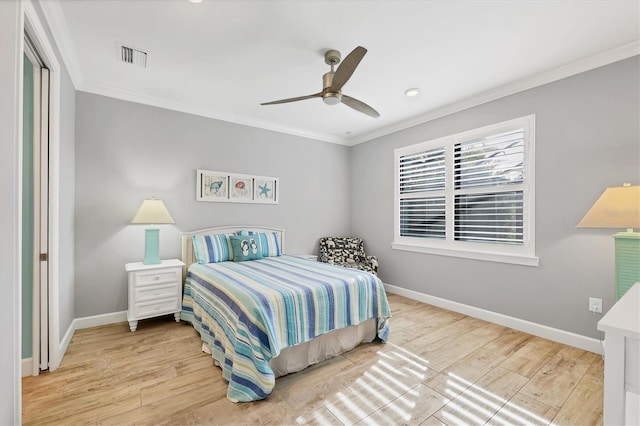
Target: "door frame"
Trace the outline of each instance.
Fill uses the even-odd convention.
[[[33,68],[32,75],[33,79],[32,106],[32,139],[29,143],[32,147],[32,168],[33,192],[25,193],[23,181],[22,196],[32,198],[32,235],[33,240],[31,255],[32,283],[31,281],[32,327],[31,333],[32,347],[31,358],[23,359],[22,376],[30,375],[35,376],[39,375],[40,370],[48,369],[48,341],[49,337],[48,326],[48,310],[43,311],[42,307],[48,307],[48,303],[43,305],[40,294],[48,294],[48,265],[40,261],[40,253],[48,252],[48,248],[42,249],[43,245],[47,247],[48,225],[48,161],[44,165],[42,158],[48,158],[48,150],[49,130],[48,126],[49,90],[49,74],[43,63],[37,50],[30,42],[26,41],[24,51],[27,60],[23,66]],[[47,193],[43,203],[44,195],[42,188],[46,188]],[[23,299],[22,309],[29,303]],[[24,137],[23,133],[23,158],[25,154]],[[27,100],[23,98],[23,105],[27,105]],[[41,206],[45,206],[47,211],[43,212]],[[21,284],[25,285],[24,276]]]
[[[60,161],[60,103],[61,67],[54,48],[49,39],[44,25],[37,13],[31,0],[22,1],[24,22],[22,35],[21,56],[24,49],[24,34],[28,34],[41,59],[49,70],[49,190],[48,205],[49,215],[48,238],[48,260],[47,264],[49,281],[49,292],[47,300],[49,308],[48,318],[49,326],[49,370],[53,371],[58,368],[63,354],[61,348],[59,322],[59,252],[60,248],[59,239]],[[22,98],[19,106],[22,108]],[[22,89],[22,80],[20,85]]]

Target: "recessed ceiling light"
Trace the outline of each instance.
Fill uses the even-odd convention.
[[[194,3],[200,3],[203,1],[201,0],[189,0],[189,2]]]
[[[418,88],[410,88],[405,91],[405,95],[409,97],[413,97],[417,96],[420,92],[420,89]]]

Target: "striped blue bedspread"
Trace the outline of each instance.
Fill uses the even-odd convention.
[[[229,382],[227,397],[233,402],[262,400],[271,393],[275,383],[274,374],[269,365],[269,360],[279,354],[282,349],[306,342],[329,331],[359,324],[371,318],[378,319],[378,337],[385,342],[389,332],[388,320],[391,314],[383,284],[376,276],[356,269],[349,269],[284,255],[243,262],[225,262],[205,264],[194,264],[189,267],[184,288],[182,319],[192,323],[212,352],[214,358],[221,366],[224,379]]]

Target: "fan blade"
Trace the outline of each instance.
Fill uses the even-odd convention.
[[[330,90],[332,92],[339,92],[343,86],[349,79],[364,56],[368,52],[364,47],[358,46],[340,63],[333,77],[332,84]]]
[[[377,111],[368,105],[363,102],[351,97],[347,96],[343,94],[341,100],[344,104],[358,111],[375,118],[379,117],[381,115]]]
[[[303,100],[322,96],[323,92],[320,92],[315,94],[304,96],[298,97],[279,100],[265,103],[261,103],[260,105],[268,105],[286,103],[290,102],[294,102]]]

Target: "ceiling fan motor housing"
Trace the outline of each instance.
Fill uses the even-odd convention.
[[[323,92],[322,97],[325,104],[329,105],[333,105],[337,104],[341,102],[341,91],[337,92],[333,92],[329,90],[333,82],[334,72],[328,72],[323,75]]]

